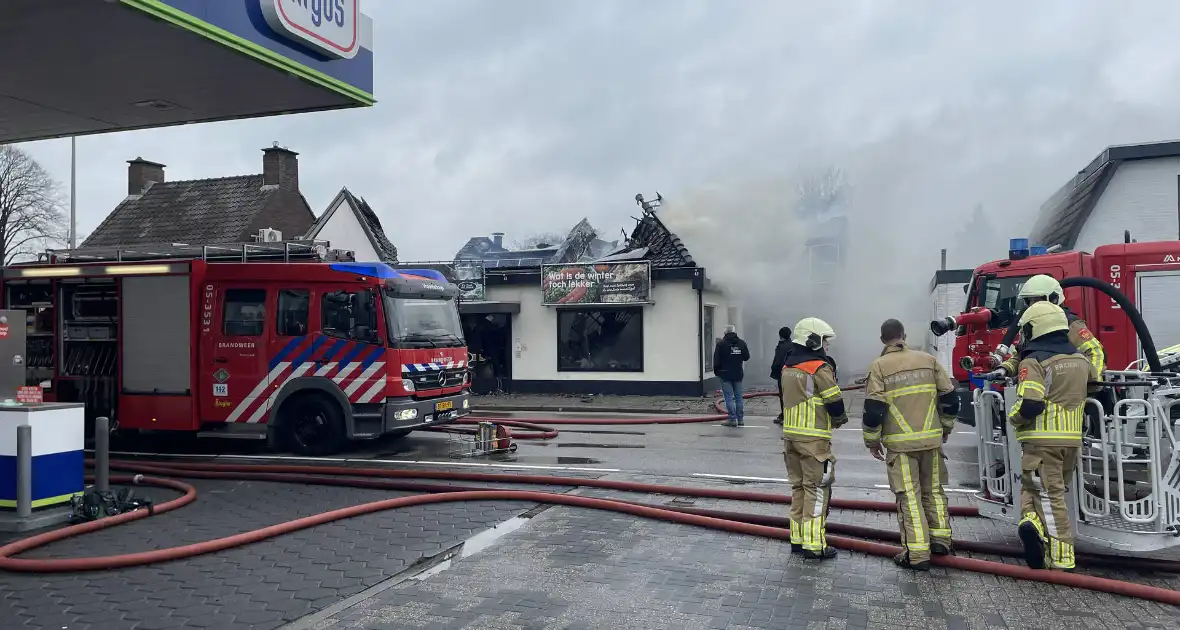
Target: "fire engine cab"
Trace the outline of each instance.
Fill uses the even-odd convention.
[[[293,241],[279,243],[137,246],[125,249],[84,249],[46,252],[38,262],[7,267],[2,271],[5,306],[28,313],[27,383],[41,385],[46,401],[85,402],[88,420],[105,415],[121,430],[190,431],[200,436],[267,439],[272,446],[318,456],[340,450],[348,440],[369,439],[449,422],[469,413],[467,352],[456,304],[457,288],[434,270],[396,270],[385,264],[353,261],[351,253],[328,249],[327,242]]]

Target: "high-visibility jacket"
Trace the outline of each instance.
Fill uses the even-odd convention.
[[[1069,322],[1068,340],[1087,360],[1093,368],[1099,379],[1105,370],[1105,355],[1104,348],[1099,340],[1095,337],[1085,321],[1080,318],[1069,309],[1063,307]],[[1018,369],[1018,357],[1014,354],[1001,365],[1010,374],[1015,374]]]
[[[781,372],[780,381],[782,388],[784,419],[783,424],[784,438],[801,441],[831,439],[831,430],[848,422],[841,391],[835,379],[835,372],[820,354],[795,344]]]
[[[940,448],[944,436],[953,430],[958,409],[958,397],[947,373],[935,357],[927,353],[906,348],[903,342],[887,346],[871,366],[866,384],[866,400],[862,426],[865,445],[871,447],[878,443],[895,452],[908,452]]]
[[[1047,446],[1081,446],[1088,384],[1097,378],[1092,362],[1079,353],[1033,352],[1026,353],[1020,364],[1017,389],[1018,398],[1009,415],[1009,420],[1013,423],[1018,442],[1033,442]]]

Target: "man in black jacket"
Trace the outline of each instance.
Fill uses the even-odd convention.
[[[719,379],[726,406],[728,419],[723,425],[733,427],[744,425],[744,405],[742,387],[744,376],[744,362],[750,359],[750,355],[746,342],[739,338],[733,325],[727,325],[722,339],[717,343],[714,354],[714,374]]]
[[[775,350],[774,356],[770,372],[770,378],[775,382],[778,393],[778,399],[780,403],[780,412],[774,421],[775,424],[782,424],[784,411],[783,407],[781,377],[781,371],[787,358],[792,346],[791,337],[791,329],[788,327],[782,327],[779,331],[779,340]]]

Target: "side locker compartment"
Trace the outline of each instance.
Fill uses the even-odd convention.
[[[120,417],[117,403],[118,347],[120,302],[119,285],[114,278],[100,277],[62,279],[57,282],[57,302],[58,335],[55,340],[59,362],[57,366],[56,399],[61,402],[82,402],[85,406],[87,436],[92,434],[95,418],[103,415],[118,424]]]
[[[191,300],[190,277],[186,275],[122,277],[121,376],[120,407],[123,411],[120,426],[127,428],[166,430],[197,430],[197,425],[191,381],[192,354],[191,339]]]

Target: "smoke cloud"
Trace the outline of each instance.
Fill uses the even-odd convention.
[[[823,318],[836,329],[838,337],[832,353],[841,365],[841,381],[863,372],[880,351],[879,324],[890,317],[905,322],[910,346],[926,348],[931,306],[928,287],[940,263],[940,249],[948,249],[948,268],[969,268],[1006,256],[1008,238],[1027,236],[1043,202],[1109,144],[1155,141],[1169,125],[1160,111],[1111,102],[1103,112],[1090,103],[1019,96],[943,109],[899,127],[877,140],[826,152],[829,157],[820,163],[801,161],[780,173],[758,172],[671,195],[660,212],[667,225],[683,239],[700,266],[743,308],[744,330],[756,360],[768,362],[778,328],[810,315]],[[832,213],[847,217],[847,242],[828,291],[813,291],[806,242],[818,230],[798,189],[832,166],[841,170],[848,187]]]

